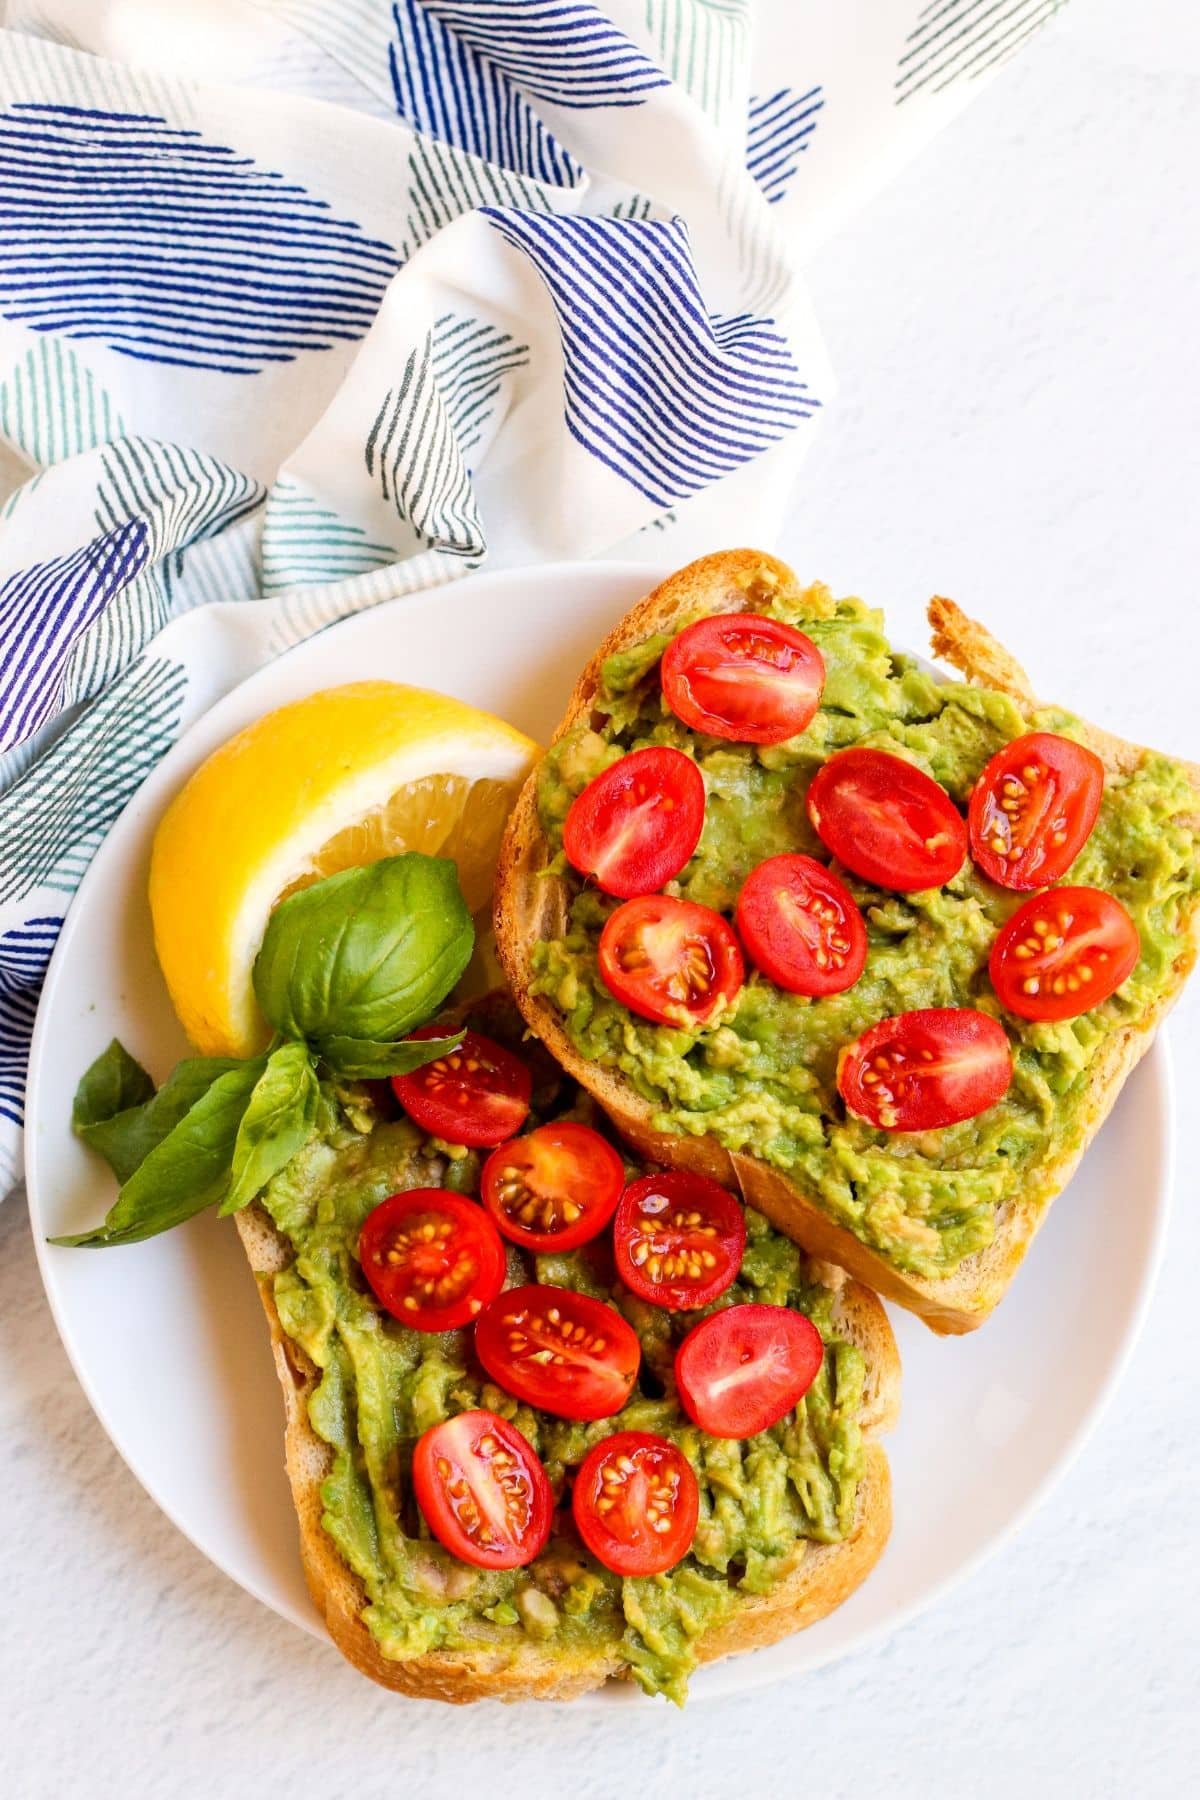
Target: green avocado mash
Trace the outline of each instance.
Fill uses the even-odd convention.
[[[1131,912],[1141,936],[1141,960],[1121,991],[1093,1011],[1063,1024],[1031,1024],[1003,1014],[985,972],[991,942],[1023,897],[994,887],[968,862],[946,887],[922,893],[890,894],[848,878],[868,924],[869,954],[863,977],[844,994],[815,1000],[788,994],[752,973],[734,1006],[713,1029],[695,1035],[637,1020],[609,995],[597,973],[596,940],[615,902],[581,886],[561,856],[561,825],[572,799],[602,767],[643,744],[674,745],[694,757],[705,779],[707,820],[696,854],[667,890],[731,914],[741,882],[762,859],[791,850],[826,856],[807,820],[804,798],[813,773],[832,752],[860,743],[902,754],[930,774],[963,806],[984,764],[1003,744],[1033,728],[1079,736],[1080,724],[1065,712],[1045,708],[1030,724],[1006,695],[959,683],[940,683],[887,645],[880,615],[815,585],[799,594],[755,596],[755,608],[803,627],[821,649],[828,673],[820,708],[807,730],[782,745],[760,748],[693,734],[664,708],[656,668],[669,637],[656,636],[608,660],[591,722],[565,735],[546,756],[539,779],[539,815],[571,894],[568,932],[534,950],[534,990],[553,1002],[580,1054],[618,1071],[656,1108],[655,1127],[677,1134],[709,1134],[731,1151],[748,1151],[791,1176],[829,1215],[903,1271],[942,1278],[993,1239],[997,1206],[1016,1193],[1046,1201],[1054,1194],[1053,1168],[1083,1142],[1093,1063],[1112,1031],[1146,1017],[1177,980],[1175,967],[1200,890],[1194,791],[1182,767],[1151,753],[1129,774],[1109,774],[1099,820],[1068,878],[1113,892]],[[1001,1017],[1013,1042],[1015,1073],[1007,1098],[975,1119],[927,1134],[887,1134],[846,1115],[835,1088],[838,1050],[879,1019],[916,1008],[971,1006]]]
[[[814,1319],[827,1345],[824,1366],[799,1408],[770,1430],[744,1442],[711,1439],[688,1422],[675,1397],[671,1366],[676,1342],[701,1314],[669,1314],[621,1293],[620,1307],[642,1340],[643,1367],[635,1393],[620,1415],[588,1425],[557,1419],[518,1403],[489,1382],[473,1358],[470,1333],[416,1334],[383,1313],[364,1286],[355,1250],[363,1219],[387,1195],[415,1186],[440,1185],[476,1192],[478,1156],[451,1154],[407,1120],[378,1116],[366,1088],[324,1095],[318,1132],[265,1191],[262,1202],[295,1258],[275,1279],[275,1300],[283,1328],[322,1373],[309,1407],[313,1428],[336,1452],[323,1492],[325,1529],[367,1592],[366,1622],[386,1658],[405,1659],[441,1648],[499,1647],[553,1637],[565,1653],[618,1655],[644,1690],[682,1700],[700,1634],[751,1596],[766,1592],[798,1564],[809,1542],[836,1542],[853,1527],[862,1461],[861,1414],[866,1371],[862,1351],[835,1334],[833,1292],[811,1278],[804,1254],[751,1211],[741,1274],[717,1305],[752,1300],[797,1307]],[[700,1520],[693,1550],[673,1571],[654,1578],[623,1579],[605,1570],[564,1530],[528,1569],[497,1573],[460,1564],[432,1539],[413,1498],[409,1475],[414,1441],[429,1425],[481,1404],[513,1420],[535,1446],[556,1489],[595,1443],[616,1429],[642,1429],[664,1434],[682,1447],[700,1480]],[[613,1297],[585,1251],[537,1258],[535,1269],[513,1248],[510,1277],[572,1287],[606,1300]],[[591,1117],[582,1101],[573,1116]]]

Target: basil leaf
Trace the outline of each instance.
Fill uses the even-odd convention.
[[[238,1130],[255,1086],[264,1069],[266,1059],[261,1057],[238,1064],[212,1081],[184,1115],[148,1153],[124,1184],[103,1225],[93,1231],[50,1239],[57,1245],[96,1247],[139,1242],[188,1219],[221,1197],[227,1186]]]
[[[248,1204],[308,1141],[315,1126],[320,1090],[308,1049],[303,1043],[287,1043],[270,1054],[240,1122],[232,1156],[231,1185],[218,1210],[223,1217]]]
[[[458,1048],[466,1033],[460,1031],[447,1036],[387,1043],[337,1036],[321,1040],[315,1048],[336,1075],[349,1080],[377,1079],[408,1073]]]
[[[97,1065],[87,1072],[76,1096],[74,1118],[76,1134],[106,1159],[120,1184],[128,1181],[150,1152],[162,1142],[218,1078],[240,1067],[238,1060],[223,1058],[191,1058],[180,1063],[155,1094],[150,1083],[151,1097],[139,1105],[130,1105],[110,1116],[80,1123],[83,1091]],[[93,1104],[98,1090],[94,1086],[88,1090]]]
[[[139,1106],[154,1095],[154,1082],[150,1076],[115,1037],[106,1049],[87,1070],[79,1082],[73,1102],[72,1125],[77,1132],[110,1119],[121,1112]]]
[[[435,1012],[464,970],[473,949],[474,931],[452,861],[410,852],[335,875],[289,897],[272,913],[253,971],[255,993],[266,1020],[286,1038],[319,1041],[342,1037],[380,1042],[396,1040]]]

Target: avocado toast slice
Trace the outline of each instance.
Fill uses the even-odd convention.
[[[644,1373],[622,1414],[587,1425],[537,1414],[492,1386],[473,1358],[469,1332],[416,1333],[383,1316],[361,1281],[354,1249],[362,1219],[385,1195],[408,1187],[442,1185],[472,1192],[479,1159],[450,1155],[374,1092],[355,1087],[334,1098],[318,1136],[236,1221],[268,1318],[286,1412],[286,1454],[308,1584],[337,1645],[354,1665],[389,1689],[440,1700],[567,1698],[621,1675],[680,1699],[692,1665],[787,1636],[833,1611],[869,1573],[887,1541],[891,1516],[888,1464],[878,1440],[898,1409],[899,1365],[890,1325],[875,1295],[811,1260],[752,1213],[742,1274],[726,1298],[761,1299],[806,1310],[825,1339],[825,1366],[793,1416],[746,1442],[711,1439],[688,1423],[675,1400],[670,1363],[675,1340],[698,1315],[673,1315],[637,1302],[585,1251],[536,1258],[537,1279],[612,1299],[642,1339]],[[700,1478],[701,1516],[694,1551],[666,1575],[622,1582],[588,1556],[561,1514],[547,1548],[529,1568],[495,1573],[458,1563],[427,1533],[412,1496],[409,1468],[415,1436],[442,1418],[481,1404],[510,1417],[535,1445],[560,1492],[588,1448],[614,1430],[632,1427],[668,1435],[683,1448]],[[538,1051],[534,1117],[590,1116],[590,1102]],[[510,1000],[492,996],[465,1021],[517,1046],[522,1026]],[[526,1260],[512,1250],[510,1280],[533,1278]]]
[[[888,646],[877,613],[801,583],[784,563],[743,549],[707,557],[672,576],[621,620],[581,675],[548,755],[527,782],[508,827],[497,890],[496,927],[503,965],[528,1024],[643,1156],[717,1178],[808,1249],[922,1316],[935,1331],[958,1333],[978,1327],[1005,1292],[1034,1235],[1179,991],[1195,960],[1200,912],[1200,772],[1039,704],[1016,660],[948,599],[930,603],[934,649],[968,678],[943,684]],[[850,883],[871,938],[865,973],[848,991],[814,1002],[752,976],[715,1030],[687,1032],[635,1018],[608,993],[597,967],[597,939],[615,904],[583,881],[561,855],[562,823],[572,800],[613,758],[645,745],[673,746],[700,764],[708,797],[699,849],[668,890],[729,916],[744,878],[766,857],[793,852],[826,856],[805,815],[811,777],[837,750],[864,745],[901,754],[939,781],[961,809],[986,762],[1006,744],[1035,728],[1082,742],[1104,762],[1105,789],[1098,820],[1069,877],[1116,894],[1138,924],[1142,956],[1128,982],[1095,1010],[1065,1022],[1035,1024],[1003,1013],[987,979],[989,948],[1023,896],[995,886],[969,862],[945,887],[914,895]],[[988,1112],[937,1131],[886,1133],[848,1115],[836,1089],[839,1052],[881,1019],[937,1006],[978,1008],[1002,1018],[1015,1052],[1010,1092]],[[705,614],[763,612],[812,636],[827,665],[823,702],[806,731],[766,749],[692,733],[665,706],[657,678],[661,656],[682,628]]]

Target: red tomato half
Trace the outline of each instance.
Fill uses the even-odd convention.
[[[568,1289],[532,1284],[504,1292],[478,1317],[474,1343],[479,1360],[492,1380],[518,1399],[561,1417],[584,1420],[603,1418],[620,1411],[636,1382],[641,1352],[636,1333],[612,1307]]]
[[[823,1361],[823,1344],[818,1330],[805,1315],[780,1306],[746,1304],[717,1311],[694,1327],[681,1342],[675,1358],[675,1380],[685,1412],[703,1431],[720,1438],[747,1438],[767,1429],[793,1409],[809,1389]]]
[[[814,642],[800,631],[769,617],[748,612],[710,615],[683,629],[670,643],[661,661],[663,695],[671,711],[693,730],[727,739],[761,744],[780,743],[804,730],[818,709],[825,678],[824,661]]]
[[[358,1249],[363,1272],[378,1300],[390,1314],[416,1330],[436,1333],[469,1324],[500,1291],[505,1277],[505,1249],[494,1224],[480,1206],[443,1189],[425,1188],[394,1194],[372,1210],[362,1226]]]
[[[999,932],[990,954],[989,973],[997,995],[1007,1010],[1029,1020],[1056,1021],[1081,1015],[1109,997],[1130,976],[1140,957],[1140,940],[1136,925],[1124,906],[1112,895],[1091,887],[1062,887],[1049,890],[1026,901]]]
[[[1081,851],[1095,823],[1104,790],[1104,765],[1092,751],[1057,734],[1030,733],[1011,742],[988,762],[972,790],[968,812],[971,852],[976,863],[991,880],[1010,889],[1031,890],[1059,881]]]
[[[563,848],[569,862],[610,895],[626,898],[655,892],[680,873],[693,854],[704,826],[705,786],[697,764],[681,751],[667,747],[653,747],[631,752],[602,772],[573,800],[563,827]]]
[[[705,1028],[739,992],[744,980],[744,962],[735,934],[723,917],[707,907],[665,896],[649,896],[624,902],[606,921],[598,945],[599,972],[610,993],[630,1010],[655,1022],[692,1030]]]
[[[741,889],[735,917],[740,938],[753,963],[779,988],[802,995],[819,996],[840,992],[854,985],[863,970],[867,953],[867,934],[861,912],[844,884],[832,871],[814,859],[798,853],[772,857],[755,867]]]
[[[915,1011],[882,1020],[841,1051],[838,1064],[838,1088],[849,1110],[879,1129],[921,1131],[948,1126],[984,1111],[1004,1097],[1012,1077],[1011,1048],[1002,1024],[977,1010],[948,1008]]]
[[[572,1498],[573,1517],[585,1545],[604,1566],[623,1576],[646,1576],[663,1572],[677,1564],[692,1545],[698,1520],[699,1498],[697,1478],[683,1453],[668,1440],[648,1432],[617,1432],[592,1448],[576,1473]]]
[[[618,1153],[596,1130],[571,1120],[546,1124],[494,1150],[483,1167],[481,1189],[483,1202],[503,1234],[518,1245],[535,1252],[572,1249],[597,1236],[613,1215],[624,1183],[624,1165]]]
[[[532,1087],[531,1073],[520,1060],[494,1041],[474,1031],[467,1031],[460,1047],[410,1074],[391,1078],[393,1090],[406,1111],[426,1131],[452,1143],[479,1146],[495,1145],[518,1132],[528,1113]],[[410,1035],[416,1040],[446,1034],[443,1026],[429,1025]]]
[[[413,1456],[413,1484],[420,1509],[438,1541],[460,1560],[485,1569],[510,1569],[531,1563],[545,1546],[552,1526],[554,1499],[546,1472],[529,1442],[516,1427],[488,1410],[478,1409],[458,1414],[428,1429],[417,1442]]]
[[[645,1176],[629,1184],[621,1198],[614,1221],[615,1267],[626,1288],[645,1301],[673,1310],[697,1308],[708,1304],[728,1288],[739,1273],[746,1237],[743,1208],[731,1194],[709,1178],[679,1170]]]
[[[919,891],[943,885],[957,873],[967,854],[967,828],[947,792],[927,774],[898,756],[871,748],[853,748],[836,753],[818,771],[808,789],[807,808],[810,821],[828,850],[851,872],[881,888],[899,891]]]

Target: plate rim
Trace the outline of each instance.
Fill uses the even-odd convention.
[[[101,1428],[143,1491],[201,1556],[275,1614],[336,1650],[314,1601],[301,1610],[220,1549],[199,1541],[154,1480],[137,1465],[136,1452],[111,1421],[74,1338],[52,1272],[51,1247],[43,1235],[39,1134],[27,1127],[37,1110],[45,1045],[62,966],[88,909],[88,897],[110,842],[150,789],[187,758],[189,747],[213,715],[257,685],[268,687],[282,663],[336,633],[364,628],[364,621],[412,608],[414,602],[502,583],[520,575],[539,584],[593,577],[601,584],[636,578],[655,586],[671,570],[654,560],[619,559],[581,563],[564,560],[523,568],[479,569],[446,586],[397,597],[350,615],[291,646],[242,678],[197,715],[131,796],[104,835],[68,905],[39,999],[29,1054],[24,1155],[29,1221],[43,1291],[67,1359]],[[1122,1336],[1112,1353],[1097,1393],[1043,1475],[1018,1507],[959,1564],[888,1616],[862,1627],[850,1642],[814,1651],[802,1669],[778,1669],[751,1655],[728,1657],[698,1672],[705,1698],[719,1699],[806,1674],[877,1647],[967,1582],[1018,1534],[1069,1474],[1103,1419],[1140,1340],[1158,1282],[1174,1200],[1178,1151],[1176,1074],[1168,1034],[1161,1026],[1140,1065],[1153,1078],[1160,1174],[1155,1184],[1155,1210],[1140,1277]],[[609,1684],[577,1697],[573,1711],[639,1701],[627,1684]]]

